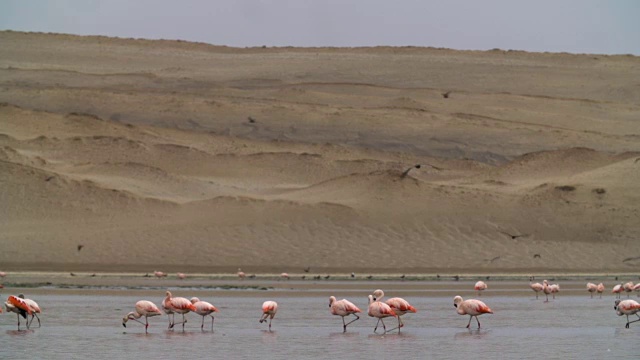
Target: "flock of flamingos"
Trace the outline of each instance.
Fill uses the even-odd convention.
[[[166,296],[162,302],[162,311],[153,302],[146,300],[140,300],[135,305],[135,310],[125,315],[122,320],[122,324],[125,328],[129,319],[138,322],[145,326],[145,333],[149,328],[148,318],[160,315],[164,312],[169,318],[169,329],[173,329],[176,324],[175,319],[175,314],[179,314],[183,317],[181,323],[183,330],[186,322],[185,314],[192,312],[202,316],[201,329],[204,329],[204,323],[207,316],[211,317],[211,328],[213,332],[214,320],[214,313],[219,310],[213,305],[196,297],[189,299],[182,297],[174,297],[170,291],[166,291]],[[397,297],[391,298],[383,302],[384,292],[378,289],[368,296],[368,315],[378,319],[373,333],[377,333],[378,327],[382,323],[383,333],[401,329],[404,325],[400,317],[405,314],[418,312],[409,302],[402,298]],[[618,296],[615,302],[614,309],[619,316],[626,315],[627,319],[626,328],[632,323],[640,321],[640,303],[632,299],[620,300],[621,292],[626,292],[628,297],[631,292],[636,291],[640,292],[640,283],[635,285],[631,282],[613,286],[612,292]],[[26,328],[30,328],[34,319],[38,319],[38,327],[42,326],[39,317],[41,310],[36,302],[21,295],[10,295],[5,303],[6,312],[17,313],[19,331],[21,315],[26,321]],[[469,321],[466,327],[469,328],[474,317],[480,329],[480,323],[478,317],[483,314],[493,314],[492,310],[482,301],[475,299],[464,300],[461,296],[455,296],[453,301],[456,312],[460,315],[469,315]],[[330,296],[329,301],[330,314],[341,316],[343,324],[343,331],[347,332],[347,326],[359,319],[358,313],[362,312],[357,306],[345,299],[337,300],[334,296]],[[545,279],[542,284],[529,282],[530,288],[535,291],[537,300],[539,292],[543,292],[546,297],[545,303],[549,301],[548,296],[552,295],[554,299],[560,288],[558,284],[550,284]],[[259,320],[260,324],[268,321],[269,332],[271,331],[272,321],[278,310],[278,304],[274,301],[269,300],[262,303],[262,315]],[[585,286],[593,299],[593,293],[598,293],[601,298],[605,288],[602,283],[598,284],[589,283]],[[397,319],[397,326],[387,330],[383,318],[393,317]],[[487,284],[479,280],[474,287],[480,297],[482,291],[488,288]],[[635,315],[639,318],[630,322],[629,315]],[[162,277],[167,274],[156,272],[155,276]],[[289,278],[284,272],[280,277]],[[178,274],[178,278],[184,278],[184,274]],[[240,278],[244,278],[243,274],[239,273]],[[139,319],[145,317],[144,323]],[[351,320],[346,322],[347,316]]]

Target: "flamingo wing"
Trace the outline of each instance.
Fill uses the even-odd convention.
[[[183,310],[196,311],[196,308],[188,299],[180,297],[174,297],[176,298],[171,298],[170,302],[170,306],[175,309],[178,310]]]
[[[409,302],[402,298],[392,298],[386,301],[386,302],[394,311],[398,311],[403,313],[410,312],[416,313],[417,309],[410,304]]]
[[[490,313],[492,314],[493,312],[486,304],[481,301],[474,299],[464,300],[463,306],[466,313],[470,315],[477,315],[486,313]]]
[[[28,304],[27,302],[22,299],[12,295],[11,294],[8,298],[8,302],[15,307],[20,310],[28,314],[28,315],[32,315],[33,312],[31,308]]]
[[[262,307],[263,313],[274,313],[277,311],[277,307],[278,307],[277,303],[273,301],[265,301]]]

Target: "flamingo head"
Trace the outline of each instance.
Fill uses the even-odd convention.
[[[376,301],[377,301],[383,298],[384,297],[384,293],[383,290],[379,289],[378,289],[373,292],[373,300]]]
[[[194,304],[200,301],[201,300],[197,297],[192,297],[190,300],[192,304]]]
[[[375,301],[373,297],[373,295],[368,295],[368,303],[371,304]]]
[[[461,302],[462,304],[463,298],[461,296],[455,296],[454,299],[454,307],[456,307],[456,309]]]
[[[332,305],[336,300],[337,299],[333,296],[330,296],[329,301],[329,307],[333,306]]]
[[[622,300],[618,299],[616,300],[615,301],[614,306],[614,310],[616,310],[617,312],[619,304],[621,301]]]

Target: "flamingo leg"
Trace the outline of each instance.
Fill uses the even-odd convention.
[[[628,328],[631,323],[638,322],[640,321],[640,315],[636,314],[638,316],[638,320],[630,321],[629,320],[628,314],[627,317],[627,323],[625,327]]]
[[[378,320],[374,329],[374,333],[376,333],[376,331],[381,320],[379,317]]]
[[[478,328],[482,327],[480,325],[480,324],[478,316],[475,316],[476,320],[478,324]]]
[[[201,329],[203,332],[204,322],[205,316],[202,316],[202,320]]]
[[[184,314],[182,314],[182,318],[183,320],[182,324],[183,330],[184,332],[185,323],[187,322],[184,316]]]
[[[378,327],[378,323],[382,323],[383,329],[384,331],[382,332],[386,333],[387,331],[386,332],[386,327],[383,320],[381,319],[383,318],[379,318],[375,328],[374,327],[374,332],[375,334]]]
[[[149,328],[148,320],[148,316],[145,316],[145,333],[148,333],[148,326]]]
[[[467,326],[466,327],[466,328],[470,328],[470,323],[472,319],[473,315],[472,317],[471,315]]]
[[[546,295],[546,298],[545,303],[549,302],[548,298],[548,294],[544,294]]]
[[[35,312],[33,312],[32,317],[30,323],[28,320],[28,328],[31,325],[35,317],[36,318],[38,319],[39,328],[41,327],[41,323],[39,318]]]
[[[213,332],[213,328],[215,317],[211,315],[210,315],[212,319],[211,331]]]
[[[399,316],[397,316],[398,322],[398,326],[395,328],[390,329],[385,332],[390,332],[396,329],[398,329],[398,333],[400,333],[400,328],[404,326],[401,320],[401,317]]]
[[[356,314],[355,314],[351,314],[355,316],[355,319],[354,319],[349,322],[345,324],[344,317],[342,317],[343,321],[343,324],[344,332],[346,332],[346,329],[348,325],[360,319],[359,318]]]
[[[271,331],[271,323],[273,318],[273,317],[274,316],[270,317],[269,322],[269,331]]]

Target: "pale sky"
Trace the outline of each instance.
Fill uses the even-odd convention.
[[[443,47],[457,49],[487,50],[494,48],[533,51],[640,55],[640,0],[364,0],[175,0],[0,0],[0,29],[157,39],[178,39],[239,47],[252,46],[348,46],[405,45]]]

